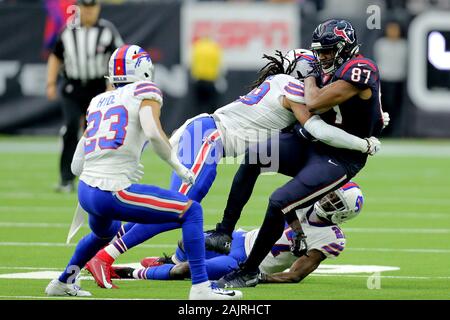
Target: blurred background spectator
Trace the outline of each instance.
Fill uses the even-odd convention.
[[[378,64],[380,70],[381,86],[381,97],[383,110],[390,114],[391,124],[384,131],[384,135],[398,135],[402,132],[399,121],[402,112],[403,98],[404,93],[408,58],[408,48],[407,41],[402,36],[402,32],[400,24],[395,21],[389,21],[384,28],[385,33],[383,37],[379,38],[374,45],[374,56],[375,60]]]
[[[204,113],[213,113],[218,106],[218,97],[219,93],[216,84],[221,75],[222,59],[222,50],[219,44],[209,36],[206,35],[196,40],[193,44],[191,67],[191,75],[193,82],[193,88],[195,96],[194,108],[197,110],[196,114]]]

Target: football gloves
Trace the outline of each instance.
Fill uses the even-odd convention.
[[[372,136],[373,137],[367,138],[365,138],[365,139],[367,143],[367,149],[366,153],[372,156],[376,154],[381,148],[381,143],[377,138]]]
[[[307,236],[302,232],[294,232],[294,236],[292,240],[292,243],[290,247],[290,250],[293,255],[299,257],[306,255],[307,257],[308,247],[306,241]]]

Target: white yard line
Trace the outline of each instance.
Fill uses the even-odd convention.
[[[380,275],[380,278],[392,279],[396,279],[417,280],[428,280],[437,279],[446,280],[450,280],[450,276],[396,276],[384,275]],[[309,275],[311,276],[324,277],[337,277],[335,276],[344,277],[366,278],[371,275],[365,275],[337,274],[321,274],[313,273]]]
[[[396,252],[419,253],[433,253],[446,254],[450,253],[450,249],[426,248],[360,248],[350,247],[345,249],[348,251],[354,251],[377,252]],[[7,246],[30,247],[73,247],[77,245],[74,243],[68,244],[56,242],[0,242],[0,246]],[[173,249],[177,248],[175,244],[170,245],[168,244],[142,244],[138,246],[141,248],[150,248]]]
[[[369,228],[353,228],[344,228],[344,232],[353,233],[391,233],[396,234],[400,233],[429,234],[450,234],[450,229],[430,228],[379,228],[375,227]],[[55,223],[33,222],[29,223],[25,222],[0,222],[0,228],[41,228],[45,229],[52,228],[69,228],[70,224],[66,223]],[[242,226],[243,229],[248,230],[258,228],[258,226]],[[211,225],[206,225],[205,229],[215,228]]]

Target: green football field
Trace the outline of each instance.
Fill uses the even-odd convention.
[[[450,299],[450,273],[450,140],[407,141],[383,140],[382,150],[379,155],[370,158],[364,170],[354,179],[362,188],[365,198],[364,208],[359,217],[342,226],[347,238],[347,247],[338,259],[325,261],[320,270],[298,284],[262,284],[254,288],[243,289],[245,300],[324,299]],[[76,194],[58,194],[52,191],[58,179],[58,156],[59,140],[53,137],[12,137],[2,136],[0,143],[0,299],[47,299],[44,290],[51,277],[64,268],[74,249],[75,244],[89,229],[84,226],[70,245],[65,244],[67,233],[77,201]],[[121,289],[107,290],[98,288],[91,279],[82,279],[83,288],[92,292],[94,299],[187,299],[190,281],[115,281]],[[216,181],[203,203],[205,222],[205,228],[211,228],[220,219],[237,164],[220,165]],[[279,175],[265,175],[259,179],[252,198],[242,215],[239,226],[248,229],[259,226],[263,219],[269,194],[288,179]],[[118,259],[118,263],[134,263],[146,256],[158,256],[164,253],[173,253],[182,230],[175,230],[158,236],[131,250]],[[165,187],[169,184],[169,168],[148,151],[144,155],[145,174],[143,182]]]

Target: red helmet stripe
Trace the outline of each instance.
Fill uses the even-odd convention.
[[[131,45],[123,45],[118,51],[114,60],[114,75],[118,76],[122,75],[126,75],[126,65],[125,60],[127,51],[130,46]]]

